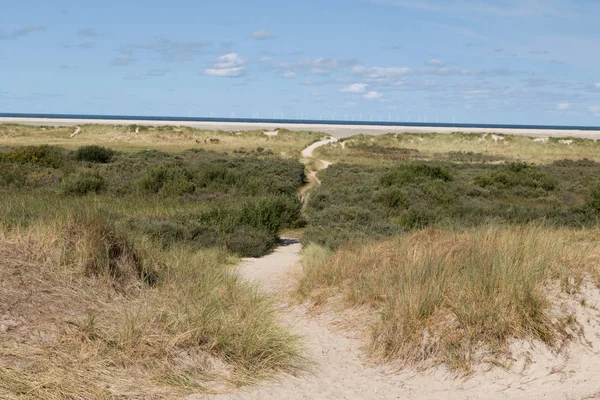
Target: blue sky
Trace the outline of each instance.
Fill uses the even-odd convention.
[[[600,125],[600,2],[596,0],[307,0],[301,2],[224,0],[130,0],[126,1],[52,0],[4,0],[0,17],[0,112],[57,113],[286,118],[318,118],[449,122],[582,125]]]

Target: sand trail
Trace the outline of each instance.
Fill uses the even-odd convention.
[[[375,365],[365,359],[363,348],[366,342],[353,332],[340,330],[337,317],[327,313],[311,314],[305,305],[291,303],[288,296],[293,289],[302,270],[300,253],[302,245],[295,239],[282,239],[282,243],[273,253],[261,258],[243,260],[237,271],[241,276],[255,284],[277,302],[281,323],[303,339],[304,355],[308,360],[308,367],[296,376],[283,374],[273,381],[268,381],[259,386],[231,390],[231,393],[189,396],[188,400],[207,399],[240,400],[303,399],[373,399],[438,399],[443,400],[476,399],[600,399],[600,305],[600,289],[590,284],[581,291],[587,302],[585,306],[575,299],[563,299],[563,305],[574,310],[584,332],[584,336],[557,355],[544,348],[527,342],[515,343],[511,346],[514,359],[510,370],[498,368],[479,368],[469,379],[458,378],[442,366],[421,371],[410,368],[400,370],[391,365]],[[316,143],[302,152],[303,157],[311,157],[315,148],[337,141],[333,138]],[[314,188],[319,183],[315,172],[307,185]]]

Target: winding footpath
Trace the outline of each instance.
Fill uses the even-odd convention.
[[[287,296],[294,288],[302,269],[300,256],[301,246],[296,240],[284,239],[281,246],[271,254],[257,259],[245,259],[238,268],[238,273],[256,284],[278,303],[281,322],[292,332],[302,337],[304,345],[304,353],[310,364],[306,371],[294,376],[284,374],[274,381],[265,382],[260,386],[238,389],[232,389],[232,393],[188,396],[188,400],[211,399],[235,400],[324,399],[438,399],[442,400],[475,399],[580,399],[586,396],[600,395],[600,378],[595,382],[588,377],[597,377],[593,367],[579,370],[565,382],[567,372],[559,371],[566,361],[563,357],[556,357],[555,365],[526,371],[528,364],[521,367],[522,373],[511,372],[497,368],[491,371],[480,371],[467,380],[457,379],[441,367],[426,372],[372,365],[365,360],[361,349],[365,342],[348,331],[344,331],[335,326],[335,317],[328,314],[311,315],[305,305],[290,305]],[[315,143],[301,153],[304,158],[311,158],[316,148],[335,142],[335,137]],[[313,184],[318,185],[315,171]],[[326,168],[330,163],[322,162]]]

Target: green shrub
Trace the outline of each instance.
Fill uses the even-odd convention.
[[[585,208],[586,208],[596,213],[600,213],[600,185],[593,186],[590,190],[589,196],[585,204]]]
[[[27,181],[26,175],[23,171],[19,166],[15,166],[8,164],[0,164],[0,187],[19,188],[25,185]]]
[[[254,227],[246,225],[242,225],[235,228],[233,232],[227,237],[227,248],[234,253],[235,253],[242,257],[261,257],[276,247],[277,243],[277,238],[266,229],[258,229]]]
[[[396,187],[392,187],[388,188],[385,188],[377,192],[374,196],[374,201],[381,203],[387,207],[392,208],[404,208],[408,207],[409,203],[409,199],[406,192]]]
[[[66,179],[63,183],[62,190],[64,194],[71,195],[82,196],[91,193],[100,193],[105,187],[105,179],[97,172],[84,172],[73,177]]]
[[[191,193],[195,191],[194,176],[190,171],[184,167],[171,165],[172,166],[163,166],[152,170],[141,180],[140,184],[143,190],[150,193],[159,194],[167,197],[176,196],[180,196],[187,193]]]
[[[486,175],[475,176],[474,183],[482,187],[492,187],[498,190],[512,190],[516,194],[525,197],[536,197],[543,193],[541,191],[552,191],[557,187],[557,182],[554,178],[531,165],[524,163],[511,163],[499,170]],[[540,189],[540,191],[530,189]]]
[[[414,163],[401,166],[394,169],[383,175],[380,182],[385,188],[394,185],[403,185],[418,182],[427,179],[438,179],[447,182],[452,180],[451,174],[444,168],[427,164],[419,163]]]
[[[109,163],[112,159],[115,153],[114,150],[104,147],[93,145],[80,147],[75,153],[75,159],[78,161],[85,161],[95,163]]]
[[[65,150],[61,148],[47,145],[42,145],[40,146],[30,146],[20,147],[4,154],[0,155],[0,161],[10,163],[30,164],[43,167],[58,168],[64,165],[66,159]]]

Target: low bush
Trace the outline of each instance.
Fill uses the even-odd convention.
[[[277,246],[277,237],[276,237],[266,229],[258,229],[247,225],[243,225],[235,228],[231,234],[227,235],[226,242],[227,248],[234,253],[242,257],[260,257],[268,253]]]
[[[95,145],[81,147],[76,150],[74,156],[77,161],[83,161],[95,163],[109,163],[112,159],[116,151],[108,148]]]
[[[25,185],[27,181],[27,177],[25,173],[21,167],[8,164],[0,164],[0,187],[15,188],[20,188]]]
[[[403,185],[422,181],[424,179],[438,179],[447,182],[452,180],[452,177],[449,171],[439,166],[420,163],[413,163],[400,166],[388,172],[381,177],[381,186],[388,187],[394,185]]]
[[[149,172],[141,179],[140,184],[141,188],[148,193],[159,194],[167,197],[174,196],[180,196],[187,193],[191,193],[195,191],[194,177],[192,173],[185,167],[174,165],[169,165],[153,169]]]
[[[491,187],[500,190],[512,189],[515,194],[526,197],[534,197],[539,196],[541,192],[534,189],[539,189],[545,191],[551,191],[555,189],[557,185],[557,180],[533,166],[525,163],[511,163],[500,170],[492,172],[491,174],[476,176],[474,182],[481,187]]]
[[[66,160],[66,153],[64,149],[57,147],[46,145],[42,145],[40,146],[30,146],[20,147],[0,155],[0,161],[8,163],[17,163],[34,165],[44,167],[55,168],[59,168],[65,164]]]
[[[62,188],[63,194],[81,196],[92,193],[96,194],[105,189],[106,185],[105,179],[97,172],[83,172],[81,173],[63,180]]]

